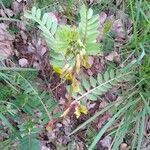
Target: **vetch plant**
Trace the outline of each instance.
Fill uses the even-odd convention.
[[[55,72],[59,74],[61,78],[71,81],[71,85],[68,92],[69,93],[68,100],[68,107],[62,116],[63,118],[69,113],[71,109],[75,109],[75,114],[77,118],[82,114],[87,114],[87,110],[80,102],[80,100],[86,97],[90,100],[97,100],[99,96],[103,94],[109,90],[115,85],[125,79],[128,73],[123,73],[120,71],[114,71],[113,69],[104,73],[104,76],[98,73],[97,79],[90,77],[90,82],[83,79],[80,85],[78,79],[81,67],[89,68],[92,66],[89,62],[89,55],[96,55],[100,54],[100,45],[97,41],[99,22],[99,15],[94,15],[91,8],[88,9],[85,5],[82,5],[80,12],[80,21],[78,26],[64,25],[59,25],[56,17],[53,17],[46,13],[42,15],[42,10],[35,7],[33,7],[32,10],[25,13],[25,17],[32,20],[38,24],[38,28],[42,31],[42,33],[46,40],[50,48],[50,58],[51,56],[50,62],[52,65]],[[78,94],[75,98],[73,94]],[[76,99],[73,101],[72,103],[72,99]],[[83,84],[83,89],[81,84]]]
[[[77,79],[81,67],[89,68],[90,67],[88,55],[96,55],[100,53],[100,46],[96,41],[98,35],[98,31],[97,30],[99,26],[99,16],[97,15],[93,15],[93,10],[91,9],[87,9],[85,5],[83,5],[80,10],[80,22],[78,26],[63,25],[63,26],[58,24],[57,19],[58,18],[52,17],[54,18],[50,17],[48,13],[42,14],[41,10],[34,7],[33,6],[32,11],[30,11],[25,13],[25,17],[34,21],[38,24],[38,28],[41,29],[44,36],[51,50],[50,52],[51,60],[50,60],[52,65],[55,72],[59,74],[61,78],[64,78],[68,80],[71,80],[72,84],[72,88],[73,92],[77,92],[79,91],[79,87]]]

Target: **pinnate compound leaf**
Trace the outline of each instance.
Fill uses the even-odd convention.
[[[90,100],[94,100],[95,102],[96,98],[98,101],[99,96],[100,96],[104,94],[109,91],[112,87],[117,85],[120,82],[126,81],[126,78],[128,78],[130,73],[130,72],[128,73],[116,70],[110,69],[109,69],[102,74],[100,72],[97,76],[97,78],[93,78],[92,76],[89,77],[90,81],[91,82],[87,81],[84,77],[82,80],[82,85],[86,91],[84,93],[83,92],[81,96],[83,95]],[[81,97],[77,98],[80,99],[80,98]]]

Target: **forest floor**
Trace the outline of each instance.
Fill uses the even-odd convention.
[[[34,6],[41,8],[44,12],[48,12],[51,17],[56,16],[59,25],[74,24],[78,23],[79,1],[73,1],[70,9],[66,1],[59,1],[53,2],[44,0],[44,1],[9,0],[3,1],[0,1],[0,73],[4,74],[9,78],[15,79],[11,84],[16,88],[20,86],[18,74],[19,74],[33,87],[37,90],[40,96],[39,99],[44,101],[47,108],[52,103],[53,103],[50,114],[53,119],[38,119],[41,121],[36,121],[36,119],[45,114],[38,109],[38,104],[36,105],[31,103],[32,99],[28,98],[27,93],[21,91],[21,94],[11,92],[7,84],[3,82],[7,79],[1,75],[0,84],[0,97],[1,101],[5,101],[5,105],[0,107],[0,129],[1,133],[0,138],[1,144],[0,149],[16,149],[18,142],[18,138],[14,139],[12,132],[9,128],[14,128],[19,131],[21,138],[29,132],[30,126],[37,135],[36,139],[40,142],[40,149],[45,150],[67,149],[82,150],[88,149],[97,134],[111,119],[116,110],[107,111],[92,121],[90,125],[85,126],[77,132],[71,135],[70,133],[97,113],[106,108],[110,103],[120,104],[126,94],[122,94],[122,89],[130,90],[134,92],[130,86],[130,83],[122,82],[115,86],[98,98],[98,100],[86,100],[86,103],[83,102],[89,113],[81,115],[78,119],[75,115],[73,110],[64,118],[60,117],[68,106],[68,97],[67,86],[70,85],[70,81],[65,81],[60,78],[58,74],[53,71],[50,54],[51,51],[37,26],[29,21],[24,16],[24,12],[31,9]],[[100,55],[92,56],[89,57],[90,68],[86,69],[83,67],[81,70],[81,74],[85,75],[88,81],[92,75],[94,79],[98,74],[102,74],[109,68],[123,68],[135,60],[148,59],[147,68],[147,74],[144,75],[144,78],[150,75],[150,61],[149,57],[150,31],[150,3],[146,0],[135,1],[129,0],[128,2],[123,0],[105,0],[100,2],[96,0],[89,0],[86,4],[95,11],[93,12],[99,15],[99,25],[97,42],[102,44]],[[98,141],[95,149],[102,150],[111,149],[114,138],[113,134],[106,134],[121,126],[123,119],[119,118],[117,122],[109,127],[108,129]],[[139,119],[140,120],[145,119],[144,133],[144,137],[141,143],[141,150],[146,150],[150,149],[150,119],[148,115],[147,116]],[[126,150],[131,149],[132,145],[131,140],[133,137],[132,125],[131,124],[130,129],[124,137],[119,147],[120,150]],[[14,103],[20,110],[15,113],[15,107],[6,104],[12,103]],[[47,96],[47,103],[42,99]],[[146,58],[141,54],[146,53]],[[148,98],[148,102],[147,109],[150,103]],[[22,148],[22,150],[30,149],[29,148]],[[141,79],[137,79],[139,85],[139,80],[144,81]],[[150,82],[147,87],[149,90]],[[142,51],[144,46],[145,52]],[[138,43],[142,43],[140,47]],[[147,82],[150,81],[149,76]],[[54,102],[50,102],[52,98]],[[141,111],[140,107],[137,111]],[[21,115],[21,119],[17,118]],[[142,122],[138,124],[142,126]],[[142,131],[142,127],[138,130]],[[32,147],[31,149],[38,149]],[[34,102],[36,104],[36,98]],[[34,106],[30,108],[33,104]]]

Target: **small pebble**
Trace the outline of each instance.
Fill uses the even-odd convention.
[[[127,144],[126,143],[122,143],[120,147],[120,150],[126,150],[127,148]]]
[[[23,58],[22,57],[19,61],[19,65],[22,67],[27,67],[28,63],[29,64],[27,59]]]

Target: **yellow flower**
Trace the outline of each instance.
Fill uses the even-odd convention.
[[[79,103],[75,108],[75,112],[73,113],[77,116],[75,117],[78,118],[82,115],[80,114],[87,114],[88,112],[87,108],[85,107],[87,106],[84,106]]]
[[[63,71],[62,69],[57,66],[53,66],[54,71],[60,75],[62,75]]]
[[[72,77],[72,84],[71,84],[73,92],[79,92],[80,90],[78,81],[73,75]]]
[[[62,69],[57,66],[54,66],[53,68],[56,73],[59,74],[60,78],[66,78],[68,80],[72,80],[72,72],[71,74],[72,70],[72,67],[69,67],[69,64],[66,64]]]
[[[77,74],[78,74],[80,70],[80,64],[81,66],[80,60],[81,62],[80,58],[80,55],[78,53],[76,57],[76,61],[75,70]]]
[[[82,61],[82,65],[87,69],[91,67],[91,65],[89,63],[89,57],[86,55],[84,55]]]

